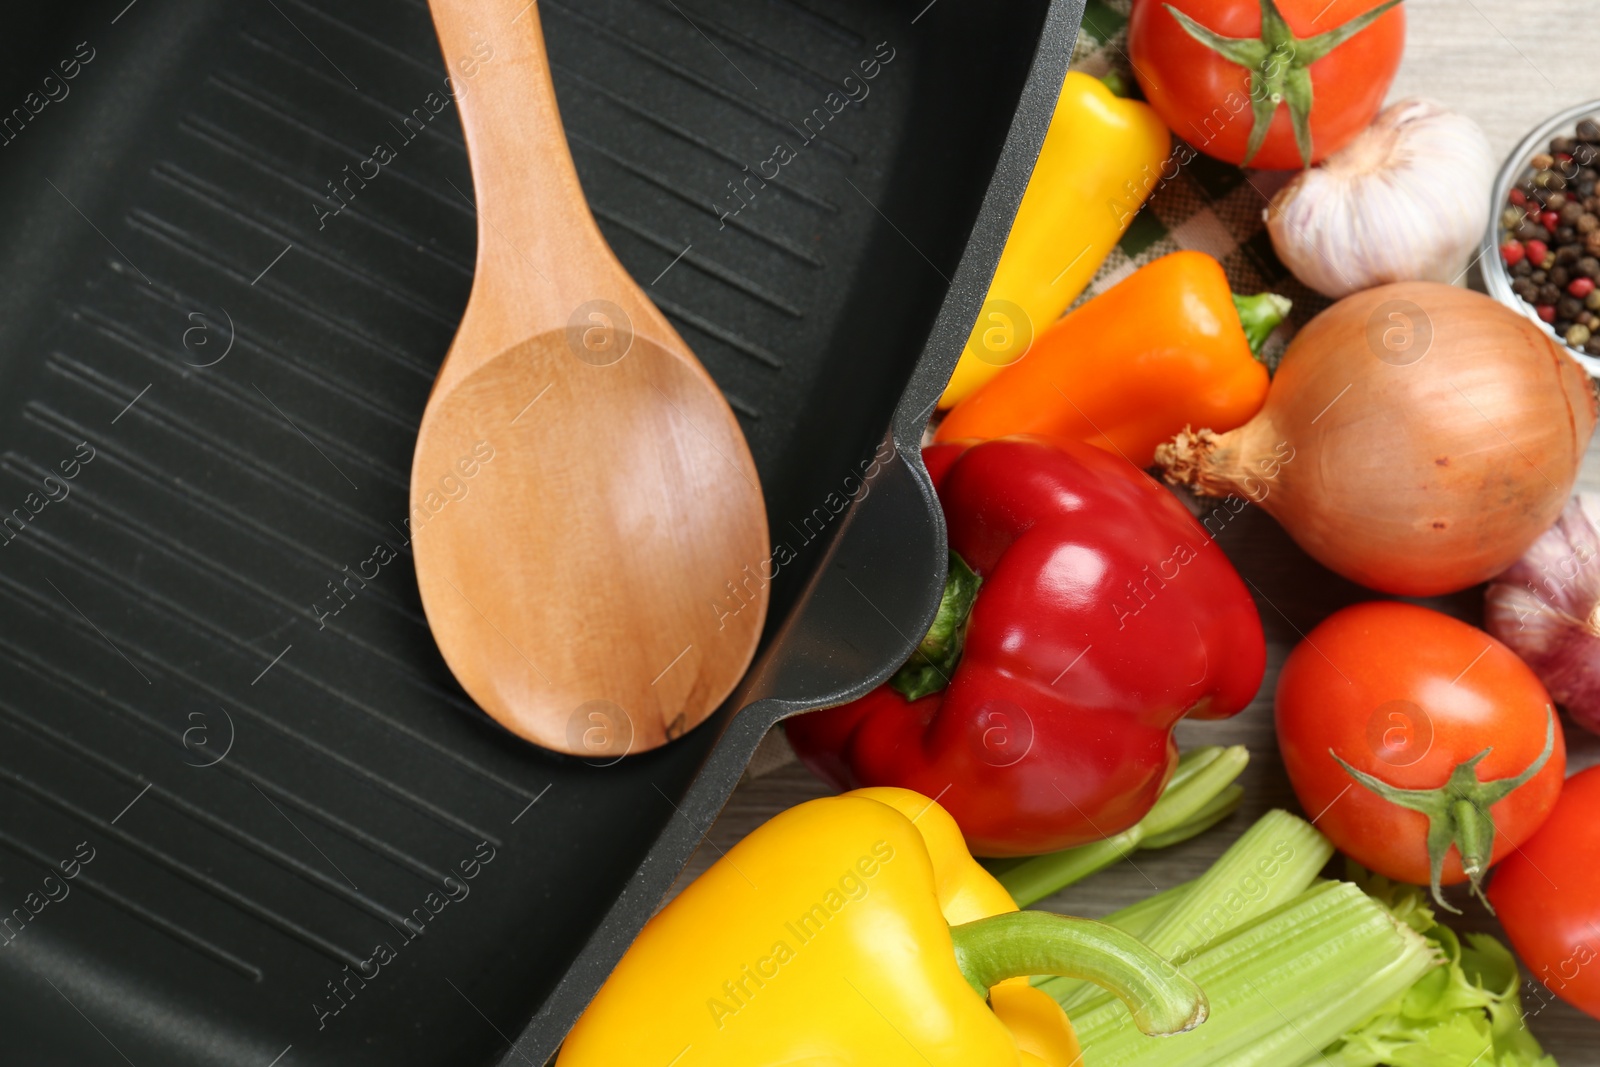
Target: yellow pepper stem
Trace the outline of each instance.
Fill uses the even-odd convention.
[[[987,999],[991,987],[1010,978],[1035,975],[1057,975],[1083,979],[1106,988],[1126,1004],[1139,1031],[1155,1037],[1187,1032],[1205,1021],[1209,1008],[1203,991],[1172,964],[1126,932],[1101,922],[1037,911],[1020,911],[996,915],[951,928],[958,965],[971,986]]]

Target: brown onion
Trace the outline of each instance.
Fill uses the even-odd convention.
[[[1304,327],[1285,353],[1260,414],[1244,426],[1225,434],[1187,430],[1155,453],[1169,480],[1208,495],[1249,497],[1274,516],[1301,547],[1327,567],[1373,589],[1401,595],[1431,595],[1455,591],[1485,580],[1508,568],[1561,513],[1596,421],[1596,399],[1587,375],[1537,325],[1483,295],[1436,282],[1402,282],[1359,292],[1336,303]]]

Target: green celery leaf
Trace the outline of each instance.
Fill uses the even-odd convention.
[[[1553,1058],[1547,1056],[1526,1026],[1520,996],[1520,974],[1513,955],[1499,941],[1485,934],[1468,933],[1465,945],[1449,927],[1438,924],[1421,888],[1397,883],[1352,866],[1346,875],[1386,907],[1397,920],[1419,931],[1432,943],[1446,963],[1422,976],[1406,993],[1367,1022],[1349,1032],[1323,1053],[1333,1067],[1557,1067]]]

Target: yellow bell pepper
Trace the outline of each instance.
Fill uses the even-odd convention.
[[[1130,1005],[1136,1024],[1147,1033],[1178,1033],[1204,1021],[1206,1000],[1192,982],[1132,937],[1102,923],[1019,910],[1000,884],[970,857],[954,819],[937,804],[907,789],[875,788],[805,803],[780,814],[732,849],[649,922],[565,1042],[557,1067],[855,1067],[1075,1067],[1082,1059],[1071,1026],[1055,1001],[1026,982],[1029,974],[1069,973],[1105,985]]]
[[[949,408],[1024,355],[1033,338],[1051,325],[1079,296],[1144,203],[1180,161],[1169,159],[1172,137],[1153,109],[1143,102],[1120,98],[1102,81],[1074,70],[1067,74],[1045,138],[980,314],[938,407]]]

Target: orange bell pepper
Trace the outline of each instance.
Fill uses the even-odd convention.
[[[1083,441],[1122,455],[1139,468],[1151,465],[1156,447],[1190,425],[1221,431],[1241,426],[1258,412],[1268,391],[1269,373],[1256,351],[1288,311],[1289,301],[1275,294],[1234,297],[1220,263],[1210,256],[1196,251],[1178,251],[1156,260],[1076,309],[1039,336],[1025,356],[957,405],[936,430],[935,441],[980,440],[1016,435]]]

